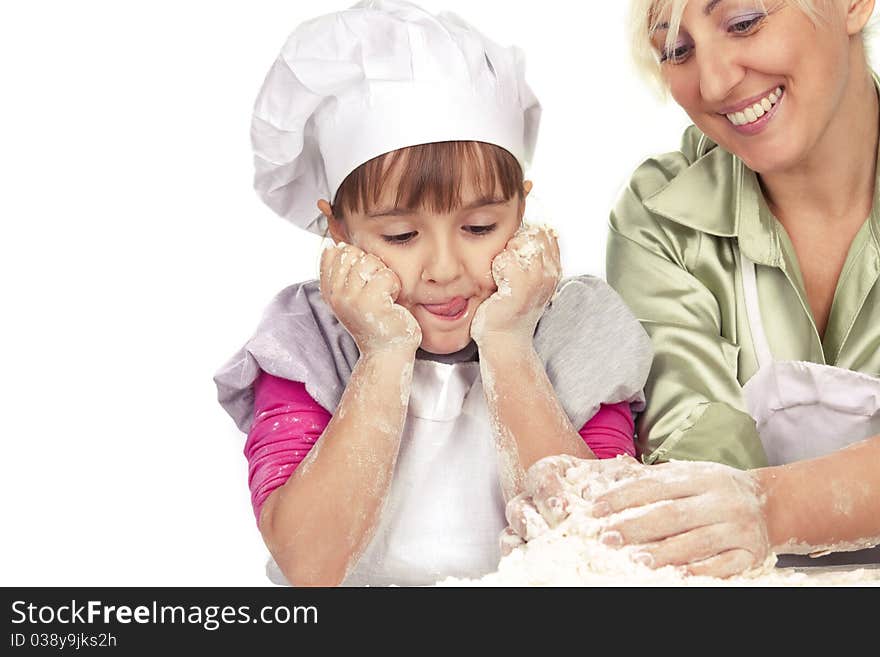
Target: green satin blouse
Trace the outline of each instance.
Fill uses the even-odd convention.
[[[674,459],[715,461],[741,468],[766,466],[766,458],[752,418],[747,414],[742,387],[758,368],[749,326],[738,262],[738,248],[756,264],[760,308],[768,341],[775,360],[800,360],[833,365],[880,377],[880,206],[877,181],[872,211],[852,243],[836,289],[823,341],[816,328],[792,243],[782,225],[771,214],[763,198],[755,173],[692,126],[684,134],[681,150],[646,161],[638,168],[611,215],[607,252],[607,279],[637,315],[652,340],[656,354],[646,387],[647,407],[637,420],[638,440],[645,463]]]

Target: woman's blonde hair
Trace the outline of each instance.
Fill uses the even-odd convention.
[[[658,56],[651,39],[653,32],[661,22],[668,20],[669,26],[665,45],[665,49],[671,49],[677,39],[682,16],[689,0],[631,0],[629,22],[631,51],[637,70],[654,83],[665,94],[667,90],[661,74]],[[788,3],[800,9],[815,23],[829,17],[829,10],[836,0],[787,0]],[[765,0],[756,0],[764,11],[767,4]]]

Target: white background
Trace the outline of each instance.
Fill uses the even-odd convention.
[[[0,471],[2,510],[0,585],[263,585],[266,553],[250,507],[243,437],[217,403],[212,375],[250,335],[270,297],[286,285],[316,276],[320,241],[277,218],[253,194],[249,131],[250,109],[264,77],[289,32],[302,20],[347,7],[349,2],[297,0],[105,2],[5,2],[0,12],[0,268],[2,296],[0,383],[3,437]],[[687,119],[675,105],[662,103],[631,70],[625,45],[625,1],[423,0],[426,9],[452,9],[501,44],[518,44],[527,55],[529,79],[544,107],[529,214],[558,226],[566,272],[603,274],[607,212],[633,169],[650,154],[675,149]]]

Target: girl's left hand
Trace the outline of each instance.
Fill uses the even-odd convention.
[[[537,324],[554,293],[561,277],[560,253],[555,232],[548,226],[520,228],[507,244],[504,250],[495,257],[492,264],[492,275],[498,288],[496,292],[482,303],[476,312],[471,327],[471,336],[480,347],[484,347],[487,341],[496,341],[502,335],[508,342],[511,338],[525,341],[530,344]]]

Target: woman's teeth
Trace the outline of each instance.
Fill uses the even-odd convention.
[[[782,87],[778,87],[767,96],[744,110],[726,115],[727,119],[734,125],[739,126],[755,122],[771,109],[779,100],[783,93]]]

